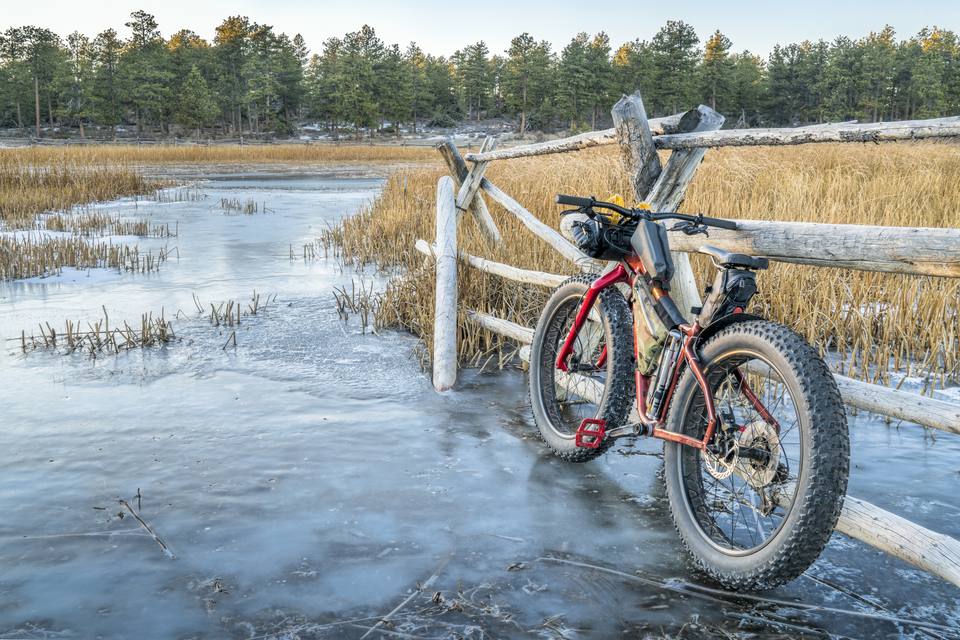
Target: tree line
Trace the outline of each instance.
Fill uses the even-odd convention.
[[[32,128],[38,137],[46,126],[77,127],[82,137],[87,126],[128,127],[170,135],[176,128],[230,134],[292,134],[299,124],[314,122],[336,134],[398,133],[424,126],[451,126],[464,119],[515,118],[519,131],[596,129],[607,121],[611,104],[622,94],[641,88],[650,115],[667,115],[705,102],[742,126],[795,124],[853,119],[869,121],[933,117],[960,114],[960,41],[952,31],[933,27],[901,40],[890,25],[857,40],[846,37],[775,46],[766,59],[749,51],[735,52],[729,38],[717,30],[702,42],[690,24],[670,20],[648,41],[639,39],[614,47],[606,34],[579,33],[560,50],[523,32],[502,52],[492,52],[483,41],[467,45],[447,57],[426,53],[414,42],[404,48],[384,43],[370,26],[325,41],[313,56],[301,35],[290,36],[241,16],[230,16],[217,27],[212,43],[185,29],[163,38],[153,15],[138,10],[130,15],[126,39],[110,28],[91,38],[75,31],[64,39],[47,29],[32,26],[12,27],[0,33],[0,127]]]

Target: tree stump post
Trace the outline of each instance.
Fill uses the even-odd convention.
[[[451,176],[443,176],[438,180],[436,203],[436,281],[435,310],[433,340],[433,385],[437,391],[446,391],[454,386],[457,375],[457,332],[458,316],[457,283],[457,211],[455,202],[454,181]]]

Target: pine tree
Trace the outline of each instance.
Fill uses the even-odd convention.
[[[670,20],[657,32],[651,42],[654,68],[653,72],[654,90],[649,102],[653,113],[675,113],[681,110],[691,108],[696,100],[696,69],[700,54],[698,47],[699,40],[693,27],[681,21]]]
[[[176,116],[179,123],[196,130],[196,137],[199,141],[201,128],[207,126],[213,122],[219,114],[220,110],[215,97],[197,66],[193,66],[182,84],[178,95]]]
[[[734,64],[729,54],[732,44],[729,38],[718,30],[705,42],[704,53],[701,69],[702,94],[714,110],[718,109],[718,95],[720,106],[728,109],[732,106],[730,92],[733,86],[733,78]]]
[[[70,121],[78,125],[81,138],[85,137],[84,125],[86,120],[94,116],[94,112],[92,100],[92,91],[94,58],[92,44],[89,38],[78,32],[72,32],[67,39],[67,46],[69,54],[69,65],[66,69],[59,91],[66,99],[61,114]]]
[[[586,98],[589,103],[591,114],[591,129],[597,129],[597,123],[602,114],[609,112],[612,103],[613,89],[613,73],[610,58],[611,48],[609,38],[604,32],[600,32],[591,40],[586,50],[586,72],[587,76],[586,91]]]
[[[553,64],[549,43],[543,42],[537,43],[530,34],[524,33],[513,39],[507,53],[504,71],[504,89],[506,104],[514,113],[519,113],[519,132],[521,136],[526,132],[530,110],[539,111],[548,93]]]
[[[169,104],[173,74],[168,70],[169,58],[154,16],[143,11],[136,11],[131,14],[131,20],[124,25],[131,29],[131,37],[119,58],[119,74],[122,101],[133,112],[138,134],[142,134],[145,123],[152,122],[164,126],[165,105]]]
[[[243,116],[242,111],[247,90],[243,74],[243,70],[246,57],[247,43],[251,28],[249,19],[245,16],[230,16],[217,27],[214,42],[214,59],[217,94],[224,112],[229,114],[230,130],[242,134],[243,130]]]
[[[590,84],[588,56],[589,36],[586,32],[581,32],[574,37],[561,53],[558,69],[558,84],[557,99],[564,115],[569,122],[570,130],[576,129],[582,120],[583,113],[589,101],[588,92]]]
[[[489,50],[485,42],[481,41],[468,46],[454,54],[461,97],[468,118],[474,116],[479,122],[493,92],[494,85],[492,69],[489,58]]]
[[[613,81],[617,93],[627,95],[639,90],[646,96],[654,87],[653,75],[654,70],[652,50],[649,42],[638,40],[623,44],[614,54],[612,61]]]

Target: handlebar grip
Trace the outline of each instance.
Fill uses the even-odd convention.
[[[703,224],[723,229],[734,230],[738,229],[737,223],[734,221],[709,217],[704,216],[702,219]]]
[[[558,194],[556,198],[556,203],[562,205],[568,205],[583,208],[592,206],[595,202],[593,198],[587,198],[569,195]]]

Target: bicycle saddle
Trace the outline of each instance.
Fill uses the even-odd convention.
[[[755,257],[743,254],[729,252],[713,246],[707,245],[698,247],[698,251],[715,259],[718,264],[722,266],[740,267],[748,269],[767,269],[769,265],[769,259],[762,257]]]

